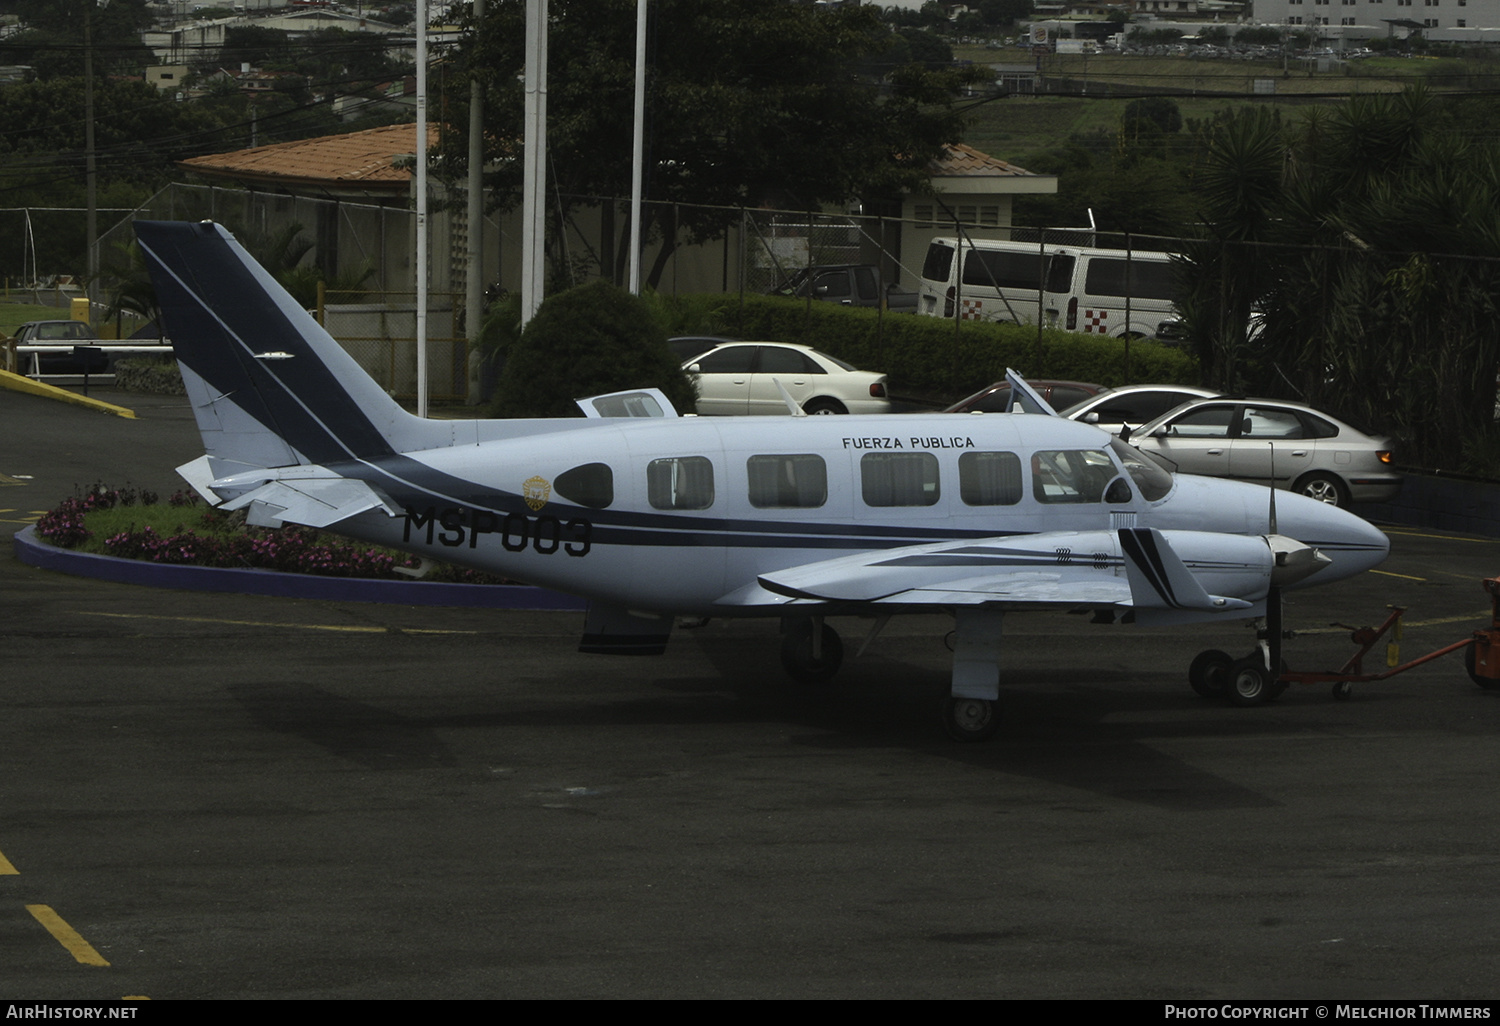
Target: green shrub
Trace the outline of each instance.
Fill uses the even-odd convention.
[[[185,395],[185,389],[177,363],[172,357],[139,356],[119,359],[114,366],[115,387],[121,390],[150,394]]]
[[[666,329],[649,302],[603,280],[597,280],[547,298],[510,348],[495,394],[494,413],[501,417],[563,417],[580,415],[574,399],[638,387],[659,387],[680,411],[691,411],[695,401],[694,388],[666,343]]]

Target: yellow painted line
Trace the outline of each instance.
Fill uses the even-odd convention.
[[[4,857],[3,853],[0,853],[0,875],[19,875],[19,871]]]
[[[24,485],[28,482],[26,482],[0,473],[0,485]]]
[[[1427,580],[1427,578],[1418,576],[1401,574],[1388,571],[1372,570],[1369,572],[1384,576],[1400,578],[1405,580],[1422,581]]]
[[[109,962],[105,959],[48,905],[26,905],[27,910],[47,929],[50,934],[82,964],[101,966],[110,966]]]
[[[65,389],[43,383],[8,371],[0,370],[0,388],[26,393],[86,407],[128,419],[136,419],[133,410],[74,393]]]
[[[1487,537],[1456,534],[1435,534],[1411,530],[1401,530],[1389,528],[1383,528],[1384,533],[1394,536],[1420,538],[1440,540],[1490,544],[1500,544],[1500,539]]]
[[[1492,611],[1487,608],[1482,611],[1467,615],[1461,615],[1421,621],[1409,621],[1403,620],[1399,622],[1403,629],[1424,628],[1464,623],[1481,625],[1474,629],[1482,629]],[[1324,628],[1295,629],[1295,635],[1310,635],[1340,633],[1347,633],[1347,628],[1329,625],[1331,626]],[[1369,624],[1372,628],[1377,625]]]
[[[121,613],[86,610],[80,614],[123,619],[142,619],[192,623],[205,623],[229,626],[243,626],[353,633],[392,633],[446,635],[476,635],[484,632],[469,630],[402,628],[392,628],[368,625],[329,625],[238,620],[218,618]]]

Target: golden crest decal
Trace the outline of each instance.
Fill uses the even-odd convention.
[[[534,476],[523,482],[522,496],[528,507],[534,511],[539,511],[549,500],[551,491],[549,481],[539,476]]]

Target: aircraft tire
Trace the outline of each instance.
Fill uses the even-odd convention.
[[[992,700],[950,697],[944,699],[942,710],[943,724],[946,732],[953,740],[965,742],[980,742],[990,740],[1000,728],[999,703]]]
[[[1246,658],[1235,661],[1232,666],[1225,694],[1231,705],[1246,707],[1261,705],[1269,699],[1272,683],[1258,653]]]
[[[813,621],[809,618],[800,618],[789,623],[782,641],[781,656],[783,668],[789,677],[803,685],[822,685],[831,680],[840,668],[843,656],[843,646],[838,633],[826,624],[822,625],[821,646],[821,658],[815,660],[812,655],[812,639]]]
[[[1188,669],[1188,681],[1194,692],[1205,698],[1220,698],[1224,697],[1229,681],[1230,672],[1234,662],[1231,656],[1221,650],[1204,650],[1194,658]]]

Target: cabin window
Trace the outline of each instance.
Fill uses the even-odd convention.
[[[929,506],[936,504],[940,497],[938,462],[933,454],[925,452],[908,452],[904,453],[868,453],[861,458],[862,493],[865,504],[872,507]]]
[[[649,503],[653,508],[667,510],[692,510],[705,509],[712,505],[714,498],[713,470],[711,462],[705,457],[692,456],[652,460],[647,467]]]
[[[581,506],[596,509],[606,508],[613,503],[613,479],[611,467],[602,463],[589,463],[572,468],[558,475],[553,482],[553,489],[557,495]]]
[[[1115,466],[1103,450],[1071,450],[1067,451],[1037,451],[1032,457],[1033,494],[1038,501],[1051,504],[1097,503],[1102,501],[1105,489],[1117,475]]]
[[[755,455],[747,460],[748,491],[751,504],[758,508],[814,508],[823,506],[827,499],[827,476],[825,460],[816,454],[792,455]]]
[[[970,506],[1012,505],[1019,502],[1023,491],[1020,459],[1016,454],[1008,452],[965,452],[959,458],[960,495],[963,502]]]

